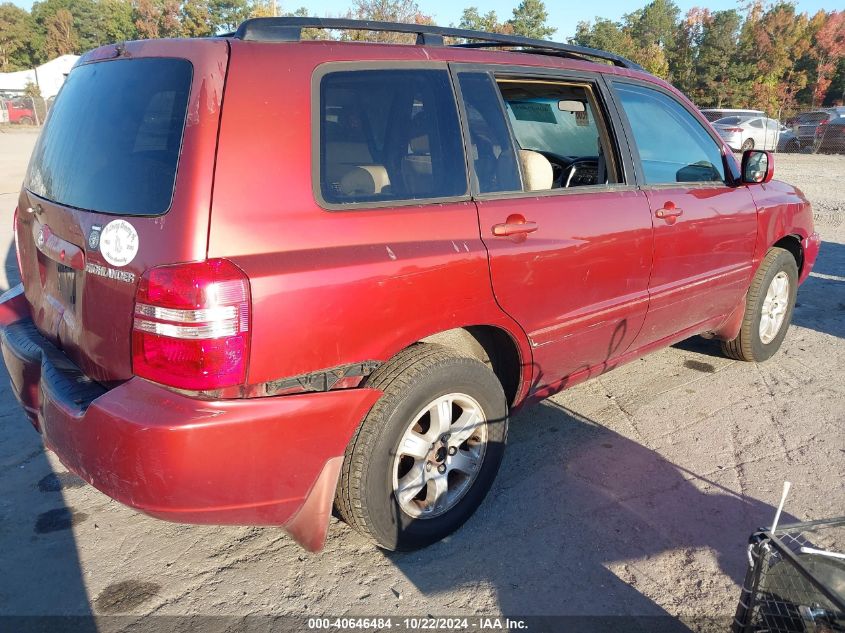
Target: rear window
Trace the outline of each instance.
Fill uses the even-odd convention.
[[[828,120],[831,116],[825,112],[814,112],[799,115],[798,120],[800,124],[816,124],[822,121]]]
[[[32,193],[57,203],[92,211],[125,215],[157,215],[166,212],[171,204],[192,77],[192,66],[186,59],[144,58],[93,63],[77,67],[70,73],[54,106],[32,156],[25,185]]]
[[[733,117],[726,117],[715,121],[715,124],[720,125],[734,125],[739,124],[742,119],[738,115]]]

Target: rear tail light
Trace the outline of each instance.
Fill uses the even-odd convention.
[[[734,127],[732,128],[726,128],[727,133],[728,132],[735,133],[739,133],[743,132],[743,129],[738,127]]]
[[[825,131],[829,121],[823,119],[818,125],[815,130],[815,136],[819,137],[824,136]]]
[[[137,375],[165,385],[188,390],[215,390],[245,383],[250,349],[250,320],[251,304],[249,282],[243,271],[226,259],[212,259],[204,262],[157,267],[146,272],[140,282],[136,298],[132,339],[133,372]]]

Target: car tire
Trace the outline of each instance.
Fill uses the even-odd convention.
[[[756,272],[746,296],[746,308],[740,331],[737,337],[729,341],[723,341],[722,349],[728,357],[743,361],[760,362],[767,360],[778,351],[787,332],[792,316],[797,291],[798,277],[798,270],[795,258],[789,251],[776,247],[770,249]]]
[[[407,551],[422,548],[440,540],[460,527],[475,511],[484,499],[496,477],[505,449],[508,424],[508,405],[502,386],[493,372],[484,363],[438,345],[415,344],[378,369],[367,381],[366,386],[384,392],[360,426],[347,448],[336,495],[335,506],[341,518],[383,549]],[[443,428],[454,429],[453,434],[442,435],[428,448],[428,444]],[[406,452],[430,451],[427,456],[414,457]],[[414,491],[421,481],[425,482],[415,495]],[[476,409],[476,418],[467,412]],[[444,411],[435,418],[435,411]]]
[[[25,116],[18,120],[19,124],[29,126],[34,125],[34,122],[32,118]]]
[[[800,144],[796,141],[788,142],[785,148],[785,152],[790,153],[796,153],[800,152]]]
[[[741,146],[741,151],[745,151],[750,150],[754,148],[754,140],[749,138],[744,141]]]

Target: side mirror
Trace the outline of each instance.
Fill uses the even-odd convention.
[[[772,153],[768,151],[756,150],[747,150],[743,153],[741,165],[742,181],[745,184],[761,184],[770,182],[774,174],[774,159]]]

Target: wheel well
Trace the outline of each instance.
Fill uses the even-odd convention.
[[[422,339],[421,342],[438,344],[476,358],[490,367],[500,381],[509,403],[514,403],[520,385],[521,373],[520,355],[516,343],[506,331],[492,326],[469,326],[462,328],[457,328],[441,332]]]
[[[773,245],[773,247],[783,248],[791,253],[795,259],[798,270],[800,275],[803,265],[803,250],[800,237],[793,235],[789,235],[782,238]]]

